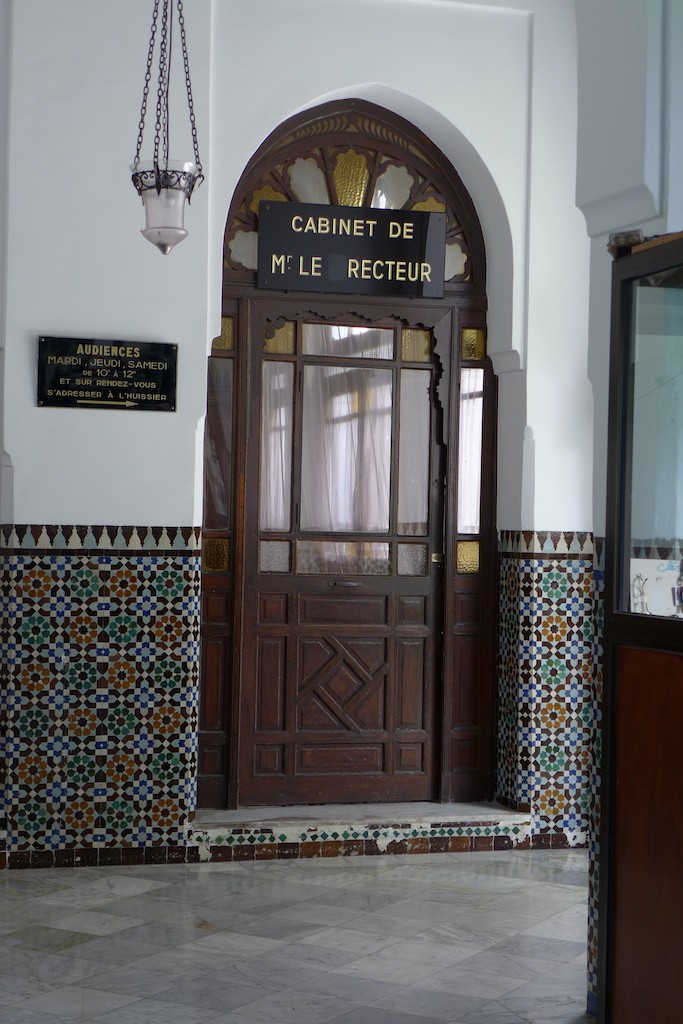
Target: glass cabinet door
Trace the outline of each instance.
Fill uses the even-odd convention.
[[[624,529],[622,537],[622,576],[619,597],[620,610],[645,615],[683,618],[683,377],[683,268],[675,268],[640,277],[630,283],[630,350],[628,364],[626,413],[627,417],[624,486]]]

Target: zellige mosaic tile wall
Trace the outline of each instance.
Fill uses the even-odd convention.
[[[11,581],[1,605],[9,674],[5,692],[5,794],[8,856],[24,851],[137,847],[182,844],[195,793],[199,664],[199,535],[195,529],[63,527],[15,527],[4,535],[5,578]]]
[[[595,600],[592,535],[580,533],[504,533],[500,537],[499,715],[499,797],[512,807],[530,808],[535,832],[565,834],[570,845],[587,844],[591,813],[593,721]]]
[[[588,1008],[595,1012],[597,953],[597,912],[600,802],[599,797],[601,730],[604,542],[584,533],[505,532],[500,535],[499,703],[499,799],[513,807],[531,809],[532,844],[544,834],[565,834],[568,844],[589,846],[588,972]]]

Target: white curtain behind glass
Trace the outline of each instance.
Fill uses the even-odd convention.
[[[404,535],[425,536],[428,528],[428,497],[430,462],[430,402],[429,387],[431,375],[428,370],[401,370],[400,425],[398,511],[398,532]]]
[[[392,371],[372,367],[308,365],[304,368],[301,509],[301,529],[325,532],[387,532],[389,527],[391,440]]]
[[[475,534],[480,532],[481,460],[482,448],[483,402],[483,369],[463,369],[461,377],[459,431],[458,498],[458,532]]]
[[[259,520],[261,531],[286,531],[290,530],[291,504],[293,404],[293,390],[294,368],[292,363],[267,361],[263,363],[262,386],[261,466],[260,473]]]

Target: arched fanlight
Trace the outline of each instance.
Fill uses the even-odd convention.
[[[154,0],[153,13],[135,159],[131,167],[133,183],[143,202],[147,223],[141,233],[165,255],[188,235],[184,225],[185,199],[189,203],[194,188],[204,180],[199,154],[190,78],[182,0]],[[169,95],[172,62],[174,7],[176,12],[180,34],[190,123],[195,160],[181,160],[169,159]],[[159,54],[156,115],[153,160],[141,161],[148,98],[157,34],[159,38]]]

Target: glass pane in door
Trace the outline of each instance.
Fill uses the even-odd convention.
[[[480,509],[482,462],[483,396],[483,369],[462,369],[460,395],[458,466],[458,496],[457,525],[458,533],[477,534],[480,529]]]
[[[431,373],[427,370],[406,369],[401,371],[399,447],[398,532],[403,535],[426,536],[428,528],[428,501],[430,458],[430,429],[431,403],[429,391]]]
[[[387,532],[389,528],[392,409],[392,370],[360,366],[306,365],[303,374],[303,408],[300,524],[302,529],[324,532]]]
[[[261,531],[289,531],[291,523],[292,445],[294,365],[286,362],[265,361],[262,370],[262,409],[259,520]]]
[[[394,330],[383,328],[373,328],[332,324],[322,324],[304,323],[303,328],[303,351],[305,355],[331,356],[339,358],[356,358],[393,359],[394,337]]]

